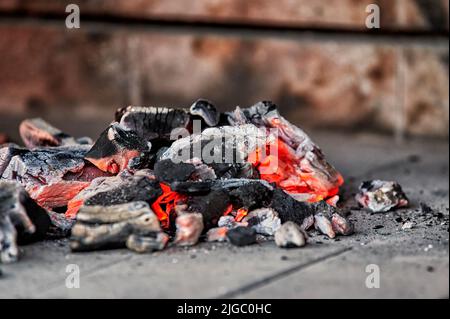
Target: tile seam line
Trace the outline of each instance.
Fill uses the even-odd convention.
[[[299,264],[265,277],[261,279],[254,281],[244,286],[215,297],[214,299],[230,299],[264,286],[298,272],[322,262],[332,258],[340,256],[352,250],[352,247],[346,247],[312,260],[308,262]]]

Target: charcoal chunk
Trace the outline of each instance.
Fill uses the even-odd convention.
[[[303,223],[304,219],[310,216],[315,214],[316,210],[314,206],[308,203],[300,202],[296,200],[282,190],[277,188],[273,192],[272,201],[269,206],[278,213],[282,223],[289,221],[295,222],[300,225]]]
[[[281,227],[275,234],[275,242],[279,247],[284,248],[289,248],[302,247],[306,245],[307,240],[307,236],[301,228],[296,224],[292,222],[285,222]]]
[[[256,241],[256,232],[253,228],[243,227],[240,226],[232,229],[228,230],[226,235],[231,244],[235,245],[236,246],[244,246],[254,244]]]
[[[221,190],[216,190],[218,191],[213,191],[205,195],[197,196],[193,196],[189,197],[187,203],[189,212],[198,213],[202,214],[205,228],[205,230],[209,230],[211,228],[216,226],[220,217],[221,217],[230,205],[230,200],[228,195],[225,191]]]
[[[229,194],[232,203],[234,207],[244,207],[250,210],[258,208],[267,206],[269,204],[272,197],[272,191],[263,185],[259,183],[252,183],[250,184],[246,184],[230,191]]]
[[[216,108],[210,101],[204,99],[200,99],[193,103],[193,104],[190,108],[190,113],[191,115],[195,115],[201,117],[208,126],[215,126],[219,123],[220,115]]]
[[[100,136],[86,155],[86,159],[103,171],[116,174],[126,169],[131,161],[136,158],[145,157],[145,153],[150,153],[151,145],[141,138],[135,132],[126,130],[117,123],[112,123],[106,130],[102,132]],[[133,166],[137,164],[132,161]]]
[[[356,199],[361,206],[370,210],[375,213],[386,212],[394,208],[406,207],[409,203],[408,199],[403,191],[401,186],[396,182],[390,181],[372,180],[370,181],[366,181],[361,184],[359,188],[360,192],[356,195]]]
[[[176,163],[169,159],[163,160],[156,163],[154,168],[154,172],[157,179],[163,182],[167,183],[171,183],[177,181],[187,181],[190,177],[195,171],[195,167],[193,164],[185,163]]]

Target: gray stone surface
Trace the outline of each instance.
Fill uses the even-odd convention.
[[[96,297],[105,298],[215,298],[219,297],[234,298],[439,298],[449,297],[449,242],[448,213],[449,206],[448,185],[449,167],[448,141],[424,140],[410,140],[397,145],[390,136],[353,135],[319,132],[311,134],[330,159],[347,179],[343,192],[347,207],[356,207],[356,202],[351,198],[361,180],[373,178],[396,180],[401,184],[412,203],[410,208],[379,214],[353,209],[350,218],[355,223],[356,233],[349,237],[339,237],[333,241],[317,233],[313,233],[306,248],[288,250],[277,248],[274,242],[266,241],[247,247],[235,247],[222,243],[205,243],[189,248],[172,247],[164,251],[141,255],[125,250],[104,251],[85,253],[71,253],[65,240],[40,243],[23,247],[24,256],[18,264],[0,265],[4,275],[0,278],[0,298]],[[65,288],[66,268],[70,263],[80,266],[80,289]],[[365,268],[371,264],[379,265],[380,272],[380,288],[367,288],[365,283],[368,275]],[[422,220],[419,202],[424,202],[436,211],[443,213],[443,218],[428,226],[429,220]],[[401,226],[408,218],[415,226],[409,230],[402,230]]]

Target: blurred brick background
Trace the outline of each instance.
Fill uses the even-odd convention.
[[[0,131],[16,137],[19,120],[31,116],[42,116],[72,133],[97,135],[112,118],[116,108],[132,104],[187,107],[200,96],[210,99],[222,110],[229,110],[237,105],[248,106],[260,100],[271,99],[279,105],[283,114],[298,125],[311,129],[370,130],[406,135],[416,135],[448,138],[449,112],[448,36],[449,14],[449,0],[188,0],[72,0],[0,0]],[[365,29],[366,5],[377,3],[381,9],[381,28],[378,33]],[[69,2],[78,4],[81,11],[81,29],[65,29],[65,7]]]

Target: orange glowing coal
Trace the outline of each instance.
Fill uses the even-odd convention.
[[[331,183],[326,179],[322,178],[305,164],[298,157],[293,149],[282,140],[279,137],[275,142],[269,143],[262,147],[257,148],[254,152],[249,155],[247,160],[259,170],[261,179],[274,183],[281,188],[292,195],[299,194],[308,194],[307,200],[310,202],[315,202],[323,200],[327,200],[331,203],[335,203],[339,189],[344,181],[340,174],[337,175],[336,182]]]
[[[170,222],[170,216],[176,204],[177,203],[186,199],[186,196],[180,194],[171,190],[169,186],[163,183],[160,183],[161,189],[163,190],[163,194],[157,198],[157,200],[151,205],[152,209],[157,216],[160,221],[162,227],[168,229]]]

